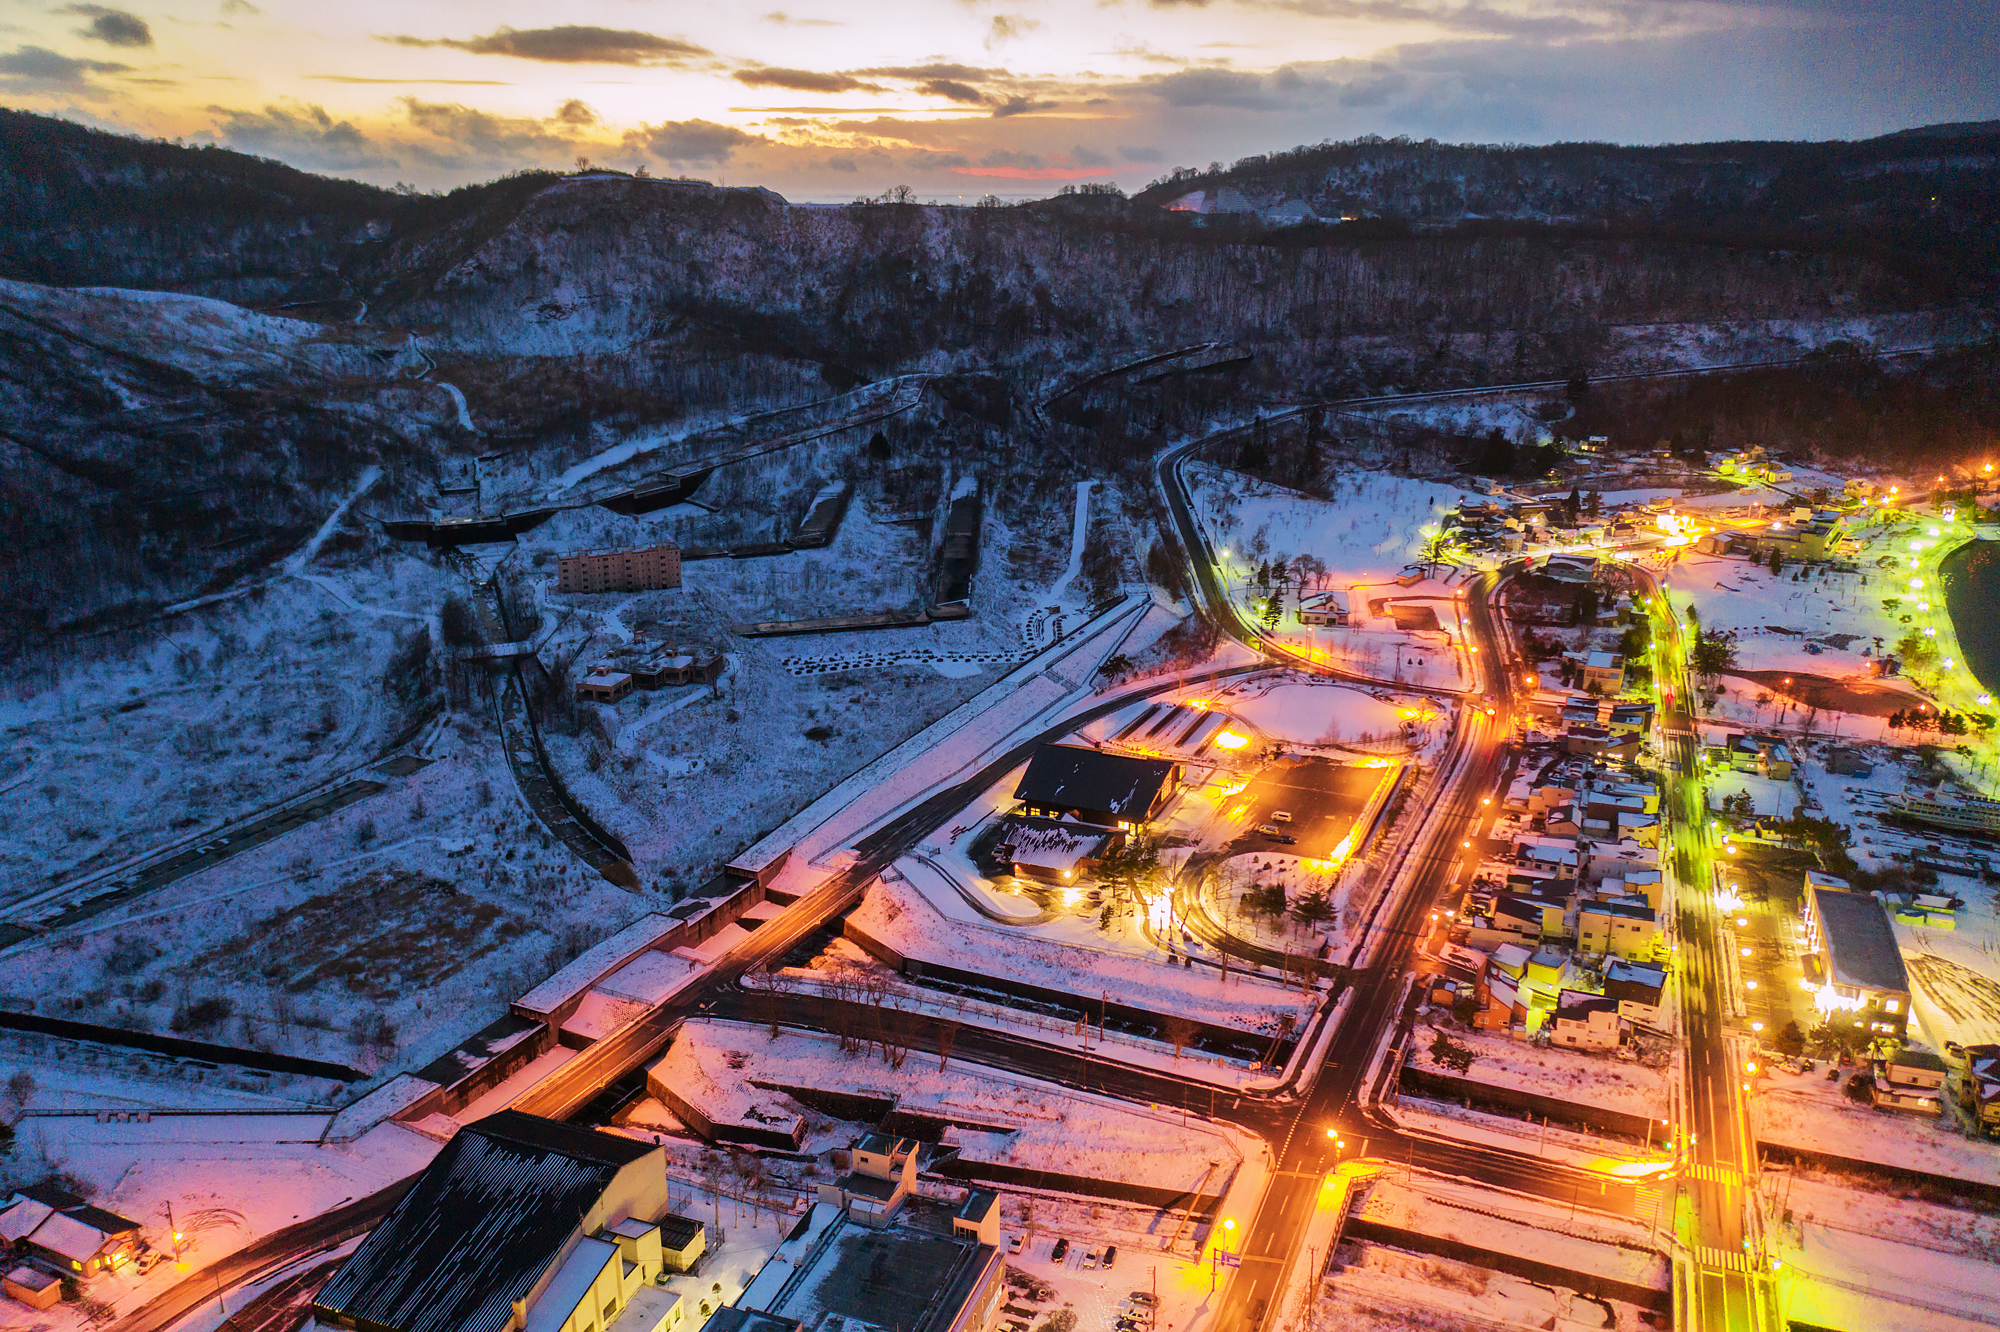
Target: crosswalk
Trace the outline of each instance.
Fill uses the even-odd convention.
[[[1697,1262],[1701,1268],[1734,1272],[1742,1272],[1746,1271],[1745,1256],[1740,1252],[1698,1245],[1694,1250]]]
[[[1708,1182],[1741,1186],[1742,1176],[1737,1168],[1696,1163],[1690,1167],[1690,1173],[1694,1178]]]

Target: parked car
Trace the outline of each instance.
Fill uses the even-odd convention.
[[[1282,831],[1273,823],[1263,823],[1255,826],[1256,831],[1269,837],[1278,837]]]
[[[1103,1254],[1101,1265],[1108,1270],[1113,1266],[1117,1251],[1115,1245],[1106,1247]]]
[[[1023,1250],[1026,1235],[1017,1233],[1009,1241],[1008,1250],[1009,1254],[1018,1254]]]
[[[1293,821],[1293,812],[1283,810],[1273,811],[1271,817],[1273,822],[1279,824],[1288,824]]]
[[[1066,1237],[1058,1237],[1051,1250],[1051,1262],[1062,1263],[1069,1252],[1069,1242]]]
[[[1085,1255],[1082,1266],[1086,1270],[1093,1270],[1098,1267],[1100,1258],[1100,1251],[1092,1247]]]
[[[1157,1305],[1157,1298],[1149,1292],[1143,1291],[1132,1291],[1129,1297],[1135,1305],[1151,1308]]]

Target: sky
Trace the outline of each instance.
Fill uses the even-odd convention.
[[[1173,169],[1365,134],[1488,143],[1861,138],[1919,124],[2000,118],[2000,5],[1963,0],[822,0],[569,0],[561,5],[520,0],[123,0],[122,4],[0,2],[0,104],[152,137],[218,144],[330,174],[434,190],[532,167],[606,166],[769,187],[796,201],[847,201],[903,185],[936,200],[1045,195],[1070,182],[1111,181],[1133,191]]]

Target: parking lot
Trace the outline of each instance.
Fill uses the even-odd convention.
[[[1364,767],[1316,759],[1280,760],[1264,767],[1226,807],[1251,849],[1277,848],[1310,859],[1328,859],[1353,830],[1379,784],[1395,775],[1392,767]],[[1295,841],[1288,845],[1255,832],[1260,825],[1270,825]],[[1280,813],[1290,813],[1290,821],[1277,818]]]

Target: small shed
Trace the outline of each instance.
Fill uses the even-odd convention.
[[[59,1301],[61,1293],[61,1279],[46,1271],[25,1264],[14,1267],[0,1278],[0,1292],[21,1303],[35,1309],[47,1309]]]

